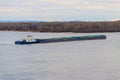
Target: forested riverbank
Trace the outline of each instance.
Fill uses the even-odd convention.
[[[119,32],[120,30],[120,21],[111,21],[97,22],[93,22],[77,21],[71,21],[69,22],[0,22],[0,30],[3,31],[26,31],[41,32]]]

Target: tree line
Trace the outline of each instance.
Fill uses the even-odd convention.
[[[71,21],[69,22],[0,22],[0,30],[3,31],[26,31],[41,32],[119,32],[120,30],[120,21],[111,21],[97,22],[93,22],[77,21]]]

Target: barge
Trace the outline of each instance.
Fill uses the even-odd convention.
[[[55,38],[41,39],[36,39],[31,37],[33,36],[28,35],[27,38],[21,40],[15,41],[15,44],[28,44],[41,43],[46,43],[59,42],[73,41],[77,41],[88,40],[93,40],[106,39],[106,36],[104,35],[94,35],[84,36],[80,36],[66,37]]]

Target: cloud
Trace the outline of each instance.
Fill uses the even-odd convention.
[[[110,21],[120,21],[120,19],[113,19]]]
[[[85,0],[87,1],[83,0],[35,0],[39,3],[35,5],[39,5],[40,9],[48,10],[63,9],[63,10],[66,9],[71,9],[75,10],[73,9],[80,10],[82,9],[87,10],[113,10],[113,8],[117,8],[120,7],[120,0],[112,1],[114,0],[96,0],[98,1],[94,0]],[[41,7],[40,5],[41,2]]]
[[[15,7],[19,9],[20,8],[25,8],[26,10],[29,9],[27,10],[31,9],[35,9],[38,8],[42,10],[49,10],[53,9],[51,10],[60,9],[66,9],[66,8],[70,9],[74,9],[78,10],[82,9],[89,10],[98,10],[96,9],[100,10],[105,9],[109,8],[108,9],[113,7],[116,8],[120,7],[120,0],[112,1],[114,0],[103,0],[105,1],[101,0],[96,0],[98,1],[94,0],[85,0],[87,1],[83,0],[14,0],[10,1],[6,0],[2,1],[4,0],[0,0],[0,7]],[[117,4],[112,3],[114,2],[117,2]]]
[[[12,7],[3,7],[5,8],[0,8],[0,12],[15,12],[16,10],[16,8]]]
[[[41,18],[42,21],[52,21],[50,19],[45,17],[46,18]]]
[[[106,8],[103,6],[76,6],[75,9],[79,10],[83,9],[81,10],[102,10]]]
[[[80,18],[85,18],[85,15],[87,18],[85,19],[91,18],[91,16],[93,16],[92,19],[99,19],[95,17],[101,16],[107,19],[114,19],[120,18],[120,0],[0,0],[0,16],[1,18],[1,14],[4,18],[4,14],[9,16],[10,18],[11,16],[10,12],[11,14],[12,12],[12,17],[14,16],[16,18],[38,19],[42,19],[45,20],[49,19],[49,20],[54,18],[54,20],[63,19],[67,18],[66,19],[70,18],[71,19]],[[109,17],[104,17],[107,16]]]

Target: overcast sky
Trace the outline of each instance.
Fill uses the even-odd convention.
[[[0,0],[0,21],[11,20],[32,20],[49,21],[83,21],[103,21],[112,20],[116,20],[120,19],[120,0]]]

